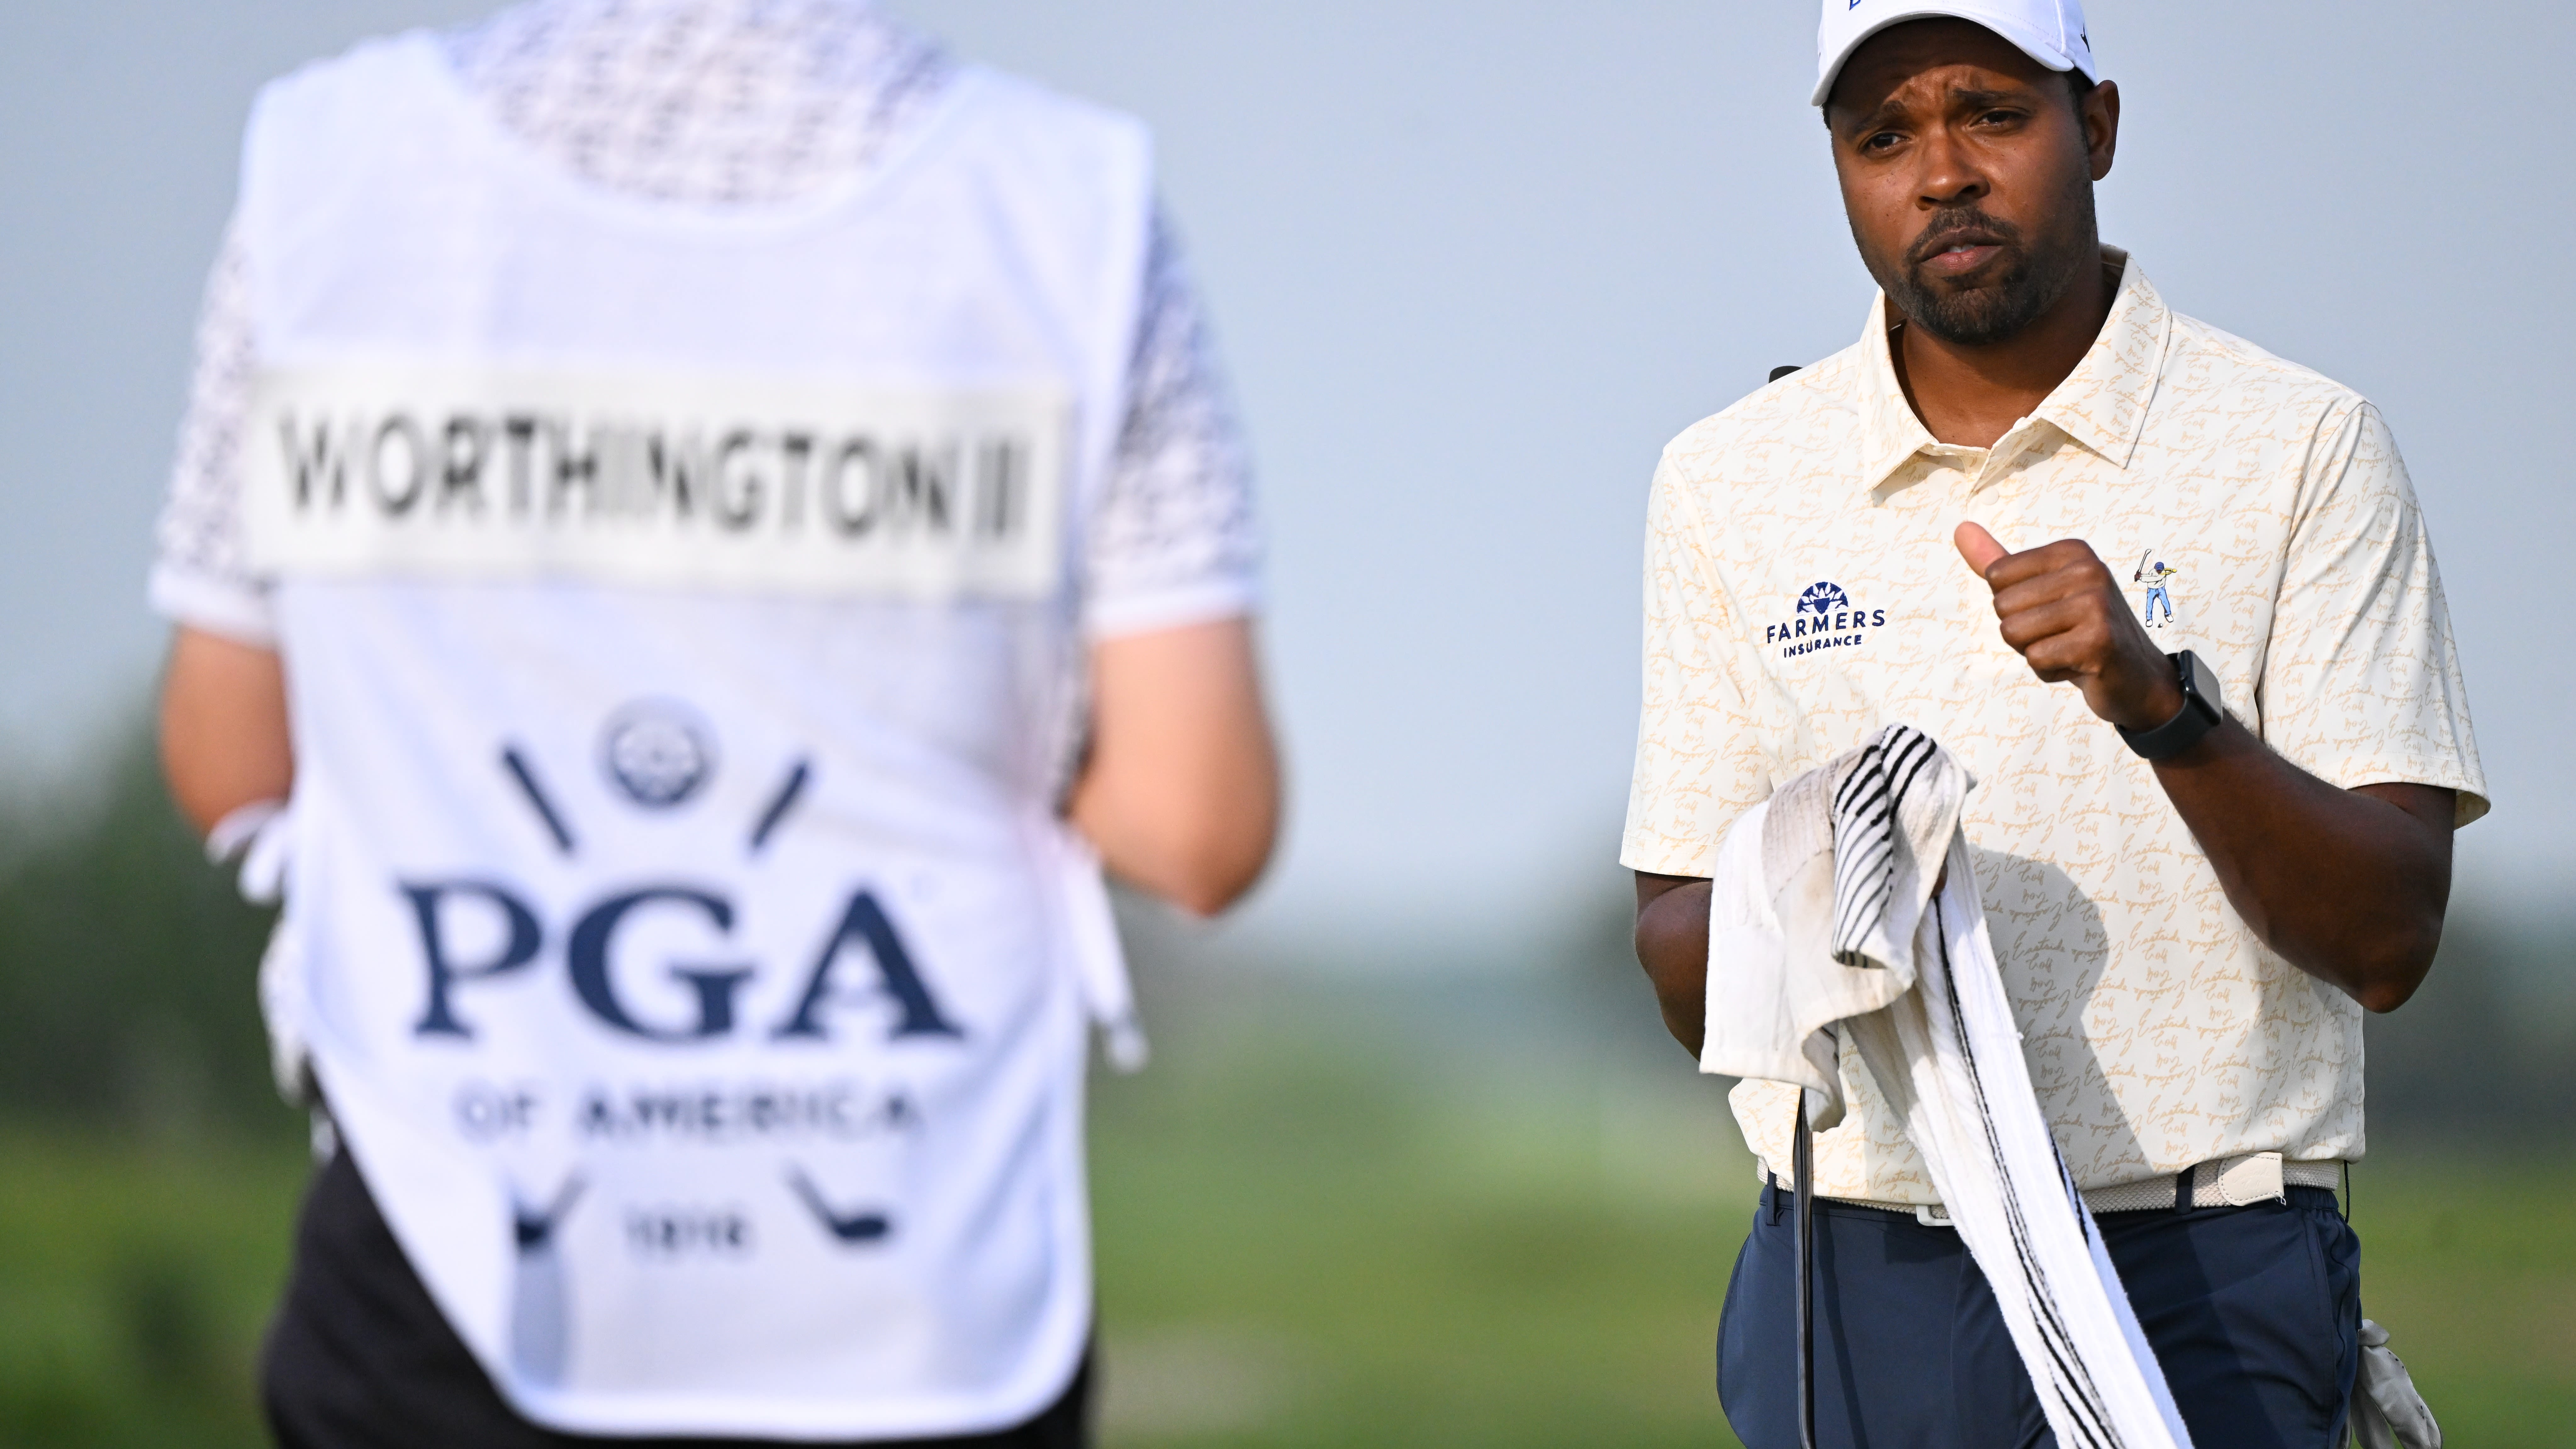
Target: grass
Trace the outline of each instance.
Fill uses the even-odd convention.
[[[101,1139],[56,1129],[0,1135],[0,1444],[28,1449],[121,1449],[125,1447],[264,1445],[250,1393],[260,1332],[283,1271],[303,1159],[293,1143],[181,1146]]]
[[[1711,1390],[1717,1306],[1749,1206],[1750,1171],[1704,1091],[1644,1092],[1625,1080],[1508,1091],[1416,1082],[1329,1057],[1239,1065],[1242,1082],[1111,1083],[1102,1094],[1094,1189],[1100,1231],[1108,1443],[1189,1445],[1730,1445]],[[1339,1100],[1327,1116],[1298,1108]]]
[[[1290,1016],[1246,1015],[1165,1033],[1162,1058],[1144,1078],[1099,1084],[1094,1153],[1106,1364],[1105,1443],[1195,1449],[1304,1445],[1731,1445],[1710,1390],[1711,1345],[1726,1275],[1750,1209],[1750,1176],[1714,1090],[1665,1057],[1591,1039],[1551,1054],[1504,1037],[1483,1059],[1413,1063],[1400,1028],[1326,1029]],[[281,1272],[303,1160],[282,1118],[276,1141],[176,1144],[27,1127],[0,1133],[0,1445],[57,1448],[261,1445],[250,1387],[260,1331]],[[2561,1444],[2576,1410],[2576,1237],[2564,1231],[2576,1163],[2495,1162],[2392,1146],[2356,1182],[2369,1312],[2388,1324],[2454,1442],[2490,1449]]]
[[[2404,1358],[2451,1442],[2472,1447],[2565,1445],[2576,1420],[2576,1243],[2569,1216],[2576,1201],[2576,1161],[2535,1162],[2395,1145],[2355,1173],[2353,1219],[2363,1243],[2363,1296],[2366,1313],[2392,1331],[2391,1348]]]

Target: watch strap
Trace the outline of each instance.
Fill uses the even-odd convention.
[[[2218,695],[2214,674],[2188,649],[2167,656],[2175,663],[2177,679],[2185,699],[2174,717],[2153,729],[2137,731],[2115,726],[2123,742],[2138,756],[2151,761],[2166,760],[2192,747],[2224,718],[2224,709]]]

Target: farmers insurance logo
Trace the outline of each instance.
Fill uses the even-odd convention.
[[[1817,581],[1800,593],[1790,623],[1766,625],[1765,644],[1781,644],[1781,658],[1794,657],[1824,649],[1857,645],[1866,639],[1868,630],[1885,626],[1886,610],[1853,607],[1846,590],[1831,581]]]

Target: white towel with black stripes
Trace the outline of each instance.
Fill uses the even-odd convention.
[[[1801,1085],[1812,1125],[1825,1130],[1843,1116],[1838,1039],[1850,1040],[1922,1157],[1940,1199],[1984,1274],[2063,1449],[2187,1449],[2190,1440],[2085,1204],[2064,1167],[2035,1098],[1989,939],[1959,815],[1972,779],[1926,734],[1893,724],[1867,745],[1792,780],[1729,830],[1714,871],[1703,1071]]]

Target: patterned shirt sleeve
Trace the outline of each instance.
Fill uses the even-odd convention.
[[[248,294],[247,261],[237,231],[228,233],[207,285],[196,339],[193,375],[169,491],[159,519],[149,593],[154,609],[177,623],[255,645],[273,646],[277,635],[267,590],[249,572],[243,537],[240,458],[257,367]]]
[[[1128,413],[1088,540],[1086,626],[1095,637],[1114,637],[1250,614],[1258,602],[1261,553],[1249,457],[1215,353],[1211,332],[1170,224],[1158,207],[1154,220],[1138,334],[1130,370]]]
[[[1763,753],[1744,694],[1719,650],[1737,634],[1731,611],[1707,572],[1702,515],[1669,456],[1657,475],[1650,510],[1645,566],[1643,696],[1636,759],[1620,862],[1631,870],[1677,876],[1710,876],[1725,828],[1769,793]]]
[[[2342,788],[2383,782],[2425,784],[2459,791],[2457,822],[2464,825],[2489,809],[2447,609],[2422,514],[2390,432],[2376,409],[2358,400],[2329,412],[2322,422],[2288,553],[2260,686],[2266,740],[2289,761]]]

